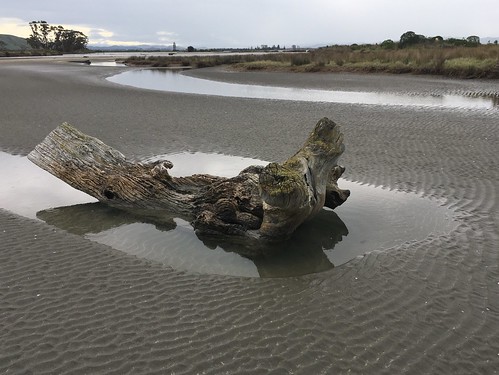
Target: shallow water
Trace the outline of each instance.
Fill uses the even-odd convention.
[[[247,85],[214,81],[187,76],[178,71],[165,69],[142,69],[127,71],[108,78],[112,82],[141,88],[172,92],[233,97],[287,100],[299,101],[345,103],[381,105],[427,107],[459,108],[464,109],[491,109],[497,106],[497,99],[486,97],[474,97],[459,95],[444,94],[426,95],[421,94],[411,95],[395,93],[376,92],[339,91],[252,85]]]
[[[325,209],[313,220],[301,226],[289,241],[271,248],[267,255],[252,260],[240,255],[242,248],[227,239],[216,240],[197,237],[189,223],[181,219],[173,217],[147,217],[109,207],[78,191],[34,165],[26,157],[14,156],[0,152],[0,173],[4,177],[0,187],[1,207],[25,217],[41,219],[54,226],[136,256],[159,262],[178,270],[211,274],[220,274],[251,277],[283,277],[320,272],[345,263],[354,258],[374,250],[383,250],[411,241],[421,240],[429,236],[449,233],[458,224],[453,219],[453,211],[435,201],[413,194],[398,192],[344,180],[340,180],[340,187],[350,189],[352,194],[345,204],[334,211]],[[190,153],[162,155],[152,159],[168,159],[175,165],[170,174],[176,176],[207,173],[228,177],[234,176],[241,170],[250,165],[267,163],[260,160],[216,154]]]
[[[116,67],[125,66],[123,63],[114,61],[91,61],[90,66],[99,67]]]

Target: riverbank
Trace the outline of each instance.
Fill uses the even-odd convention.
[[[319,72],[337,73],[341,72],[358,73],[379,73],[433,75],[457,78],[482,78],[495,79],[499,78],[499,46],[494,44],[472,47],[427,47],[399,49],[386,49],[376,46],[368,46],[364,48],[351,46],[337,46],[312,50],[308,52],[280,52],[260,54],[221,54],[210,56],[189,56],[184,54],[179,56],[133,56],[126,59],[125,63],[131,66],[141,66],[162,67],[179,66],[200,68],[224,65],[230,65],[231,69],[238,71]]]
[[[126,87],[108,82],[103,78],[127,68],[95,67],[53,61],[1,61],[0,84],[7,94],[0,100],[0,150],[25,155],[54,128],[65,120],[134,158],[181,151],[214,152],[277,161],[287,158],[321,117],[328,116],[343,127],[347,149],[341,161],[350,180],[423,195],[443,202],[456,211],[459,227],[447,236],[431,236],[382,251],[375,249],[369,254],[324,273],[285,279],[249,279],[182,272],[126,254],[49,225],[0,210],[0,281],[2,328],[0,332],[0,368],[2,372],[183,373],[263,373],[271,371],[286,373],[409,373],[476,374],[493,373],[499,365],[499,267],[497,253],[499,238],[497,148],[498,111],[433,109],[231,98],[161,92]],[[408,76],[342,74],[321,84],[322,76],[278,73],[225,73],[213,70],[201,70],[188,73],[229,81],[280,83],[286,86],[339,85],[367,90],[385,87],[409,91],[422,87],[430,92],[472,86],[475,91],[487,91],[491,81],[459,81]]]

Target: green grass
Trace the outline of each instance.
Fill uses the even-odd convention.
[[[489,58],[487,59],[481,60],[474,58],[459,57],[459,58],[452,59],[444,61],[444,70],[448,73],[446,74],[452,76],[465,77],[487,77],[491,71],[499,67],[497,60]]]

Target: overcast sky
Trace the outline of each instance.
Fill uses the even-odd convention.
[[[459,38],[475,35],[482,37],[499,37],[499,4],[498,0],[314,0],[191,0],[184,1],[162,0],[86,0],[82,1],[20,0],[0,0],[0,34],[10,34],[26,37],[30,35],[29,21],[39,20],[81,31],[88,36],[90,45],[139,44],[159,44],[170,45],[175,41],[177,46],[212,47],[254,47],[264,44],[286,46],[296,45],[305,46],[333,44],[377,43],[387,39],[398,40],[402,32],[411,31],[428,36],[454,37]]]

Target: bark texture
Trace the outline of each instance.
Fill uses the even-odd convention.
[[[324,206],[334,209],[348,198],[350,191],[338,188],[337,181],[345,169],[336,163],[344,150],[343,136],[338,125],[326,118],[319,121],[301,149],[283,163],[271,163],[266,166],[252,166],[243,170],[236,177],[228,178],[199,174],[186,177],[173,177],[167,172],[173,165],[167,159],[150,163],[130,162],[123,154],[95,138],[82,133],[67,123],[62,124],[49,134],[28,156],[32,162],[75,188],[84,192],[111,206],[145,212],[150,210],[165,211],[190,221],[199,235],[226,235],[267,240],[281,240],[288,237],[301,223],[314,217]]]

